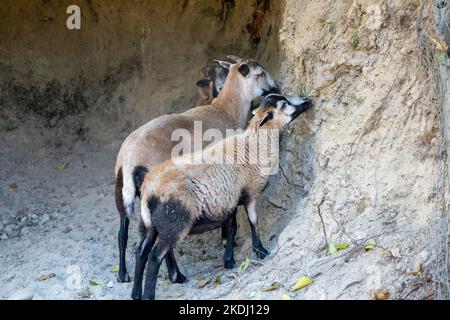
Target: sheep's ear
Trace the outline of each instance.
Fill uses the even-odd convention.
[[[264,71],[262,67],[258,66],[257,66],[254,71],[255,75],[259,75],[263,73]]]
[[[218,63],[220,66],[227,70],[229,70],[231,65],[231,63],[226,61],[220,60],[214,60],[214,62]]]
[[[211,80],[207,79],[201,79],[196,82],[196,86],[200,88],[209,87],[211,83]]]
[[[248,64],[241,64],[243,65],[239,66],[238,71],[245,77],[247,77],[249,75],[250,71],[250,66],[249,68]]]
[[[226,57],[235,63],[238,63],[243,61],[243,59],[237,56],[233,55],[229,55]]]
[[[261,119],[260,126],[262,126],[270,120],[273,119],[273,112],[271,111],[269,112],[267,112],[262,120]]]

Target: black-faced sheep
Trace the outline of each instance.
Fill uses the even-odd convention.
[[[141,216],[144,227],[141,242],[136,253],[136,262],[135,277],[132,298],[140,300],[142,293],[142,282],[145,265],[148,264],[143,299],[154,299],[156,282],[161,262],[173,249],[178,241],[183,240],[188,234],[199,233],[217,228],[225,224],[228,228],[228,237],[224,260],[225,264],[234,265],[233,248],[233,238],[237,228],[233,224],[238,204],[245,206],[251,227],[253,250],[262,259],[269,253],[261,244],[258,232],[258,222],[255,201],[266,185],[270,174],[274,173],[278,168],[279,133],[285,126],[309,108],[310,102],[305,99],[287,97],[280,95],[269,95],[263,101],[261,107],[254,111],[254,115],[245,131],[232,136],[201,151],[202,163],[195,163],[196,155],[189,154],[174,158],[154,167],[145,177],[141,189]]]

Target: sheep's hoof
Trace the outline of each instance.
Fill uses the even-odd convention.
[[[124,283],[131,282],[130,278],[128,274],[128,273],[121,274],[119,273],[117,277],[117,281],[120,283]]]
[[[225,261],[224,260],[224,265],[225,269],[233,269],[236,265],[235,260],[233,259]]]
[[[258,259],[263,259],[269,254],[268,249],[267,251],[264,247],[260,246],[262,247],[256,248],[255,247],[254,251]]]
[[[135,300],[141,300],[142,297],[141,294],[137,294],[133,292],[131,296],[132,299]]]
[[[182,274],[180,271],[179,273],[177,273],[174,279],[172,278],[171,277],[171,281],[174,285],[176,283],[181,284],[186,282],[187,281],[187,277]]]

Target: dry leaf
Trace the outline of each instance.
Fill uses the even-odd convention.
[[[292,290],[295,291],[299,290],[307,286],[308,286],[313,283],[314,280],[306,276],[301,276],[294,286]]]
[[[11,183],[7,186],[11,189],[16,190],[17,188],[17,184],[15,183]]]
[[[274,282],[272,283],[267,287],[262,289],[263,292],[267,292],[272,291],[279,289],[279,285],[278,282]]]
[[[390,296],[389,292],[385,289],[383,288],[377,291],[376,291],[372,289],[371,293],[372,299],[373,300],[388,300]]]
[[[56,276],[56,274],[54,273],[48,273],[50,274],[45,274],[40,276],[38,279],[40,281],[45,281]]]
[[[283,294],[280,296],[280,300],[294,300],[287,294]]]
[[[112,269],[113,274],[114,273],[118,273],[119,271],[119,265],[117,264],[115,264]]]
[[[422,271],[422,265],[420,262],[416,267],[414,271],[410,271],[406,272],[407,277],[408,276],[412,276],[419,275]]]
[[[210,279],[208,278],[204,279],[202,279],[198,280],[197,285],[198,288],[202,288],[206,286],[206,285],[210,283]]]

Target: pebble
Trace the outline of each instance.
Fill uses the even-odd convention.
[[[400,249],[398,248],[394,248],[390,249],[390,251],[393,257],[397,258],[401,258]]]
[[[24,227],[24,229],[23,227],[20,233],[21,235],[25,235],[29,233],[29,231],[30,231],[28,227]]]
[[[420,261],[423,263],[427,263],[431,256],[431,254],[430,250],[426,249],[422,251],[421,251],[419,255]]]
[[[113,288],[114,286],[114,285],[113,281],[109,281],[107,284],[108,289],[109,288]]]
[[[32,300],[34,296],[34,291],[29,288],[23,288],[25,289],[20,289],[16,291],[11,295],[10,295],[8,299],[11,300]]]
[[[0,240],[8,240],[8,235],[6,234],[2,234],[0,238],[2,239]]]
[[[48,214],[44,214],[41,219],[42,222],[44,223],[49,221],[50,220],[50,216]]]

